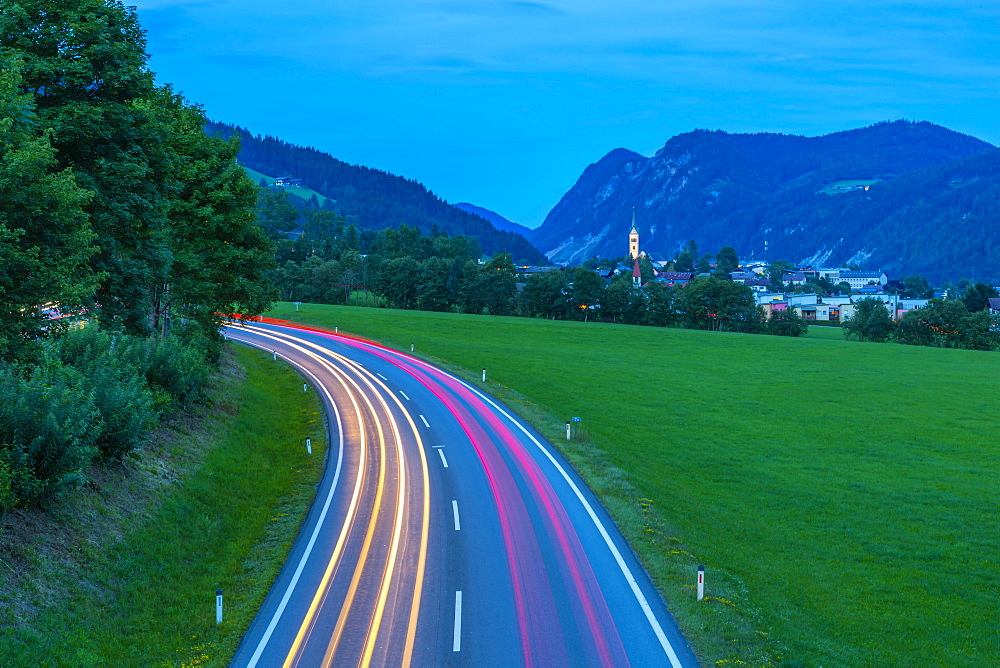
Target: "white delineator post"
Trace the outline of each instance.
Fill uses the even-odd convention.
[[[414,352],[415,344],[411,343],[411,352]]]
[[[304,393],[307,392],[307,384],[305,383],[303,383],[303,391]]]
[[[697,586],[697,600],[703,600],[704,596],[704,581],[705,569],[704,565],[698,565]]]
[[[566,424],[566,438],[567,440],[571,440],[571,422],[567,421]]]
[[[308,454],[312,454],[311,442],[311,438],[306,438],[306,444],[307,452]]]
[[[335,326],[335,333],[339,334],[339,326]]]
[[[273,354],[273,360],[276,361],[276,351],[273,350],[272,352]]]
[[[216,623],[221,625],[223,618],[223,589],[216,589]]]

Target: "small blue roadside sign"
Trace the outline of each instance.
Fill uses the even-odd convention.
[[[572,421],[575,422],[582,422],[582,418],[580,417],[572,417]]]

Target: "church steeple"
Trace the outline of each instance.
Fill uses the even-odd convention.
[[[639,248],[639,234],[636,226],[635,211],[633,206],[632,215],[632,227],[629,233],[629,252],[631,259],[636,260],[639,256],[640,253]]]

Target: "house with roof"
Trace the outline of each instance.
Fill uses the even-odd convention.
[[[845,282],[850,286],[852,290],[857,290],[869,285],[878,285],[885,286],[888,282],[888,275],[883,271],[844,271],[839,273],[837,282]]]
[[[656,280],[670,287],[687,285],[694,277],[694,273],[690,272],[657,272],[655,275]]]
[[[987,309],[991,315],[996,316],[1000,316],[1000,298],[988,298],[987,302]]]
[[[790,272],[783,272],[782,281],[783,283],[789,285],[804,285],[806,282],[806,277],[804,273],[800,271]]]
[[[796,305],[792,307],[805,321],[820,321],[827,322],[831,320],[839,320],[840,310],[838,307],[820,303],[814,303],[810,304],[804,304]],[[834,313],[834,317],[831,317],[831,309]]]

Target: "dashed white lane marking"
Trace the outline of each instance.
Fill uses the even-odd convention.
[[[425,426],[425,427],[429,428],[430,425],[429,424],[425,417],[422,414],[418,416],[420,417],[420,418],[423,422]]]
[[[456,531],[460,531],[460,525],[459,512],[458,507],[457,500],[453,500],[452,503],[453,507],[454,523],[454,527]]]
[[[461,648],[461,628],[462,606],[462,591],[456,591],[455,604],[454,632],[453,635],[453,652],[459,652]]]
[[[381,379],[386,381],[388,380],[385,376],[381,374],[376,372],[376,376],[377,374]]]
[[[408,401],[411,399],[401,390],[399,392],[403,397],[405,399]]]
[[[443,449],[437,449],[438,452],[444,467],[448,469],[448,463],[444,453]]]

